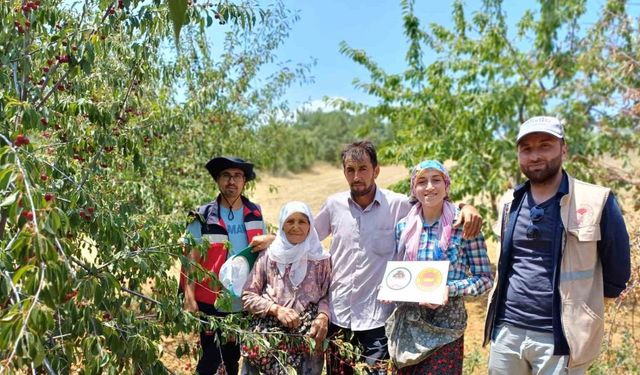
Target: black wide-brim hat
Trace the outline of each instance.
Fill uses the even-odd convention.
[[[229,156],[219,156],[221,157],[216,157],[210,160],[205,166],[215,181],[224,169],[235,168],[241,169],[245,175],[245,181],[249,181],[254,180],[256,176],[254,170],[253,171],[254,165],[251,163],[247,162],[241,158]]]

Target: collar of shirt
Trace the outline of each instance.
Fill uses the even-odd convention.
[[[563,196],[569,193],[569,187],[568,176],[564,170],[562,172],[563,175],[562,180],[557,193],[558,196]]]
[[[562,180],[560,185],[556,193],[556,197],[561,197],[569,193],[569,187],[568,176],[566,171],[562,170]],[[528,179],[526,182],[518,186],[514,190],[514,197],[520,197],[530,190],[531,185]]]
[[[424,220],[424,218],[422,219],[423,223],[423,228],[425,229],[434,228],[439,224],[439,220],[435,220],[432,224],[430,224]]]
[[[353,199],[350,193],[348,195],[348,202],[352,204],[363,212],[366,212],[372,209],[372,208],[375,204],[380,205],[380,202],[384,199],[383,194],[380,189],[377,188],[377,185],[373,186],[376,190],[373,201],[365,208],[364,209],[356,202]]]

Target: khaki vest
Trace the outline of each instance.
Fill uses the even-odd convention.
[[[559,290],[561,302],[561,318],[562,326],[570,351],[569,367],[581,366],[592,362],[599,354],[604,332],[604,296],[602,266],[597,250],[597,241],[601,240],[600,225],[601,215],[609,194],[610,189],[576,180],[569,175],[569,193],[561,198],[561,219],[564,227],[560,271]],[[484,346],[490,341],[498,302],[494,300],[494,294],[499,287],[499,278],[496,274],[494,287],[490,294],[486,320]],[[493,231],[501,229],[509,209],[503,209],[500,215],[500,221]],[[502,203],[510,204],[513,197],[512,190],[503,196]],[[497,207],[507,207],[502,204]]]

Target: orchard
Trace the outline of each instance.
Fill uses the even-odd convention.
[[[299,120],[321,125],[291,124],[275,115],[287,110],[281,98],[289,84],[308,81],[312,63],[280,63],[275,52],[299,17],[281,4],[199,0],[89,0],[77,2],[57,0],[7,0],[0,3],[0,303],[0,374],[23,372],[55,374],[169,373],[161,359],[163,338],[198,332],[203,318],[183,312],[173,271],[179,262],[188,263],[180,244],[187,212],[216,194],[201,164],[218,154],[241,155],[267,169],[303,169],[318,159],[335,160],[336,138],[319,147],[323,116],[301,116]],[[343,43],[340,50],[370,72],[371,81],[356,84],[379,101],[371,107],[349,102],[341,103],[346,112],[326,118],[343,118],[357,112],[362,128],[347,135],[375,135],[385,161],[409,165],[426,157],[459,161],[451,173],[457,182],[454,199],[465,197],[489,214],[494,197],[519,178],[512,141],[519,122],[544,109],[568,119],[567,132],[573,140],[568,170],[578,176],[638,194],[638,178],[600,155],[625,163],[637,156],[640,116],[640,22],[626,14],[626,1],[608,0],[594,26],[581,30],[579,19],[586,13],[586,1],[540,1],[538,13],[526,13],[515,30],[509,30],[499,1],[486,0],[481,11],[468,16],[462,3],[455,1],[453,31],[436,24],[424,29],[413,11],[413,1],[403,0],[405,32],[409,46],[404,73],[388,74],[363,51]],[[252,349],[286,355],[277,349],[282,337],[250,335],[248,319],[209,322],[211,329],[222,328],[224,337],[238,337]],[[197,342],[181,344],[174,355],[197,357]],[[213,35],[223,36],[222,53],[213,53]],[[357,350],[345,342],[336,342],[342,352],[357,355]],[[434,63],[424,63],[425,50],[437,52]],[[193,277],[201,277],[205,271],[194,266]],[[275,65],[279,67],[264,76],[264,68]],[[636,284],[627,295],[636,298]]]

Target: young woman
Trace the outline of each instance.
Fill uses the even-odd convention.
[[[275,374],[286,373],[282,365],[294,367],[298,374],[320,375],[323,367],[322,343],[326,335],[330,316],[327,295],[329,289],[331,273],[330,254],[323,249],[313,224],[313,216],[307,205],[301,202],[289,202],[281,209],[279,228],[276,238],[269,248],[259,256],[244,287],[242,298],[244,309],[256,316],[255,328],[256,332],[281,332],[296,335],[308,335],[317,342],[315,351],[302,347],[299,339],[297,344],[291,344],[291,340],[281,342],[280,349],[289,351],[286,363],[273,352],[258,353],[254,348],[243,347],[243,374]]]
[[[406,303],[399,304],[386,325],[391,357],[398,368],[398,374],[462,374],[463,352],[463,337],[467,316],[462,297],[468,295],[476,296],[489,291],[493,283],[493,274],[491,270],[484,239],[481,233],[473,239],[462,239],[462,228],[451,228],[460,211],[449,200],[450,177],[441,162],[430,160],[420,163],[412,169],[411,184],[411,196],[414,204],[408,215],[397,224],[396,235],[398,259],[411,261],[446,260],[450,261],[447,283],[448,288],[443,305]]]

